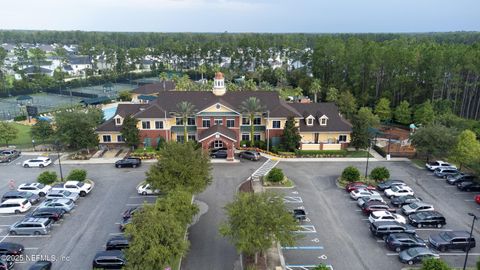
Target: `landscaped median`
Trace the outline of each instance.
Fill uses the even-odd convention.
[[[262,182],[264,187],[269,188],[293,188],[294,184],[292,180],[288,179],[280,168],[272,168],[270,172],[266,175],[262,177]]]
[[[256,151],[258,152],[267,154],[274,157],[283,158],[345,158],[367,158],[367,151],[359,150],[360,151],[340,150],[297,150],[294,152],[271,152],[260,148],[244,147],[240,147],[237,149],[242,150]],[[368,153],[368,157],[373,157],[372,155]]]

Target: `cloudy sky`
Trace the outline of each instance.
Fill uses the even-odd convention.
[[[334,32],[420,32],[443,31],[480,31],[480,0],[78,0],[15,0],[13,1],[4,1],[0,9],[0,29],[78,30],[97,31],[140,31],[169,32],[317,32],[323,33]]]

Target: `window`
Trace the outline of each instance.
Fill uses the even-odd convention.
[[[142,121],[142,129],[150,129],[150,121]]]
[[[194,117],[191,117],[187,118],[187,125],[191,125],[189,126],[195,125],[195,118]]]
[[[145,147],[150,147],[152,145],[151,142],[151,138],[147,138],[149,137],[145,138],[144,137],[144,142],[143,143]]]
[[[204,127],[208,127],[206,128],[210,127],[210,119],[203,119],[202,122],[202,126]]]
[[[216,125],[223,125],[223,120],[221,119],[214,119],[215,126]]]
[[[347,135],[339,135],[338,141],[341,142],[346,142],[347,140]]]
[[[188,134],[188,140],[191,141],[196,141],[196,135],[194,134]]]
[[[241,138],[241,140],[248,141],[250,140],[250,134],[248,133],[242,133]]]
[[[320,118],[320,125],[324,126],[327,125],[327,118]]]
[[[280,126],[281,122],[279,120],[276,120],[272,121],[272,124],[273,128],[278,128],[276,129],[280,128]]]
[[[254,141],[260,141],[261,139],[261,135],[259,133],[255,133],[253,137]]]
[[[115,118],[116,125],[121,125],[121,121],[122,123],[121,119],[122,118]]]
[[[177,134],[177,138],[176,136],[177,140],[177,142],[184,142],[184,136],[182,135]]]
[[[255,117],[253,123],[255,125],[261,125],[261,118],[259,117]]]
[[[164,128],[163,123],[163,121],[155,121],[155,129],[162,129]]]
[[[176,118],[176,125],[183,125],[183,118]]]
[[[216,109],[219,110],[221,109],[221,105],[220,104],[216,104]]]
[[[119,142],[123,142],[124,140],[123,136],[121,135],[117,135],[117,141]]]
[[[242,125],[250,125],[250,119],[246,117],[243,117],[242,120]]]
[[[226,122],[227,127],[234,127],[235,125],[235,120],[233,119],[227,119]]]
[[[103,135],[103,142],[111,142],[111,136],[109,135]]]
[[[217,140],[215,141],[214,142],[214,148],[223,148],[223,141]]]
[[[307,117],[306,122],[308,126],[312,126],[313,124],[313,119],[312,118],[308,118]]]

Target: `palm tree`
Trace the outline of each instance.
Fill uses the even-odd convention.
[[[201,80],[203,84],[204,74],[207,70],[207,67],[203,64],[199,66],[198,70],[201,74]]]
[[[250,120],[250,141],[252,146],[254,143],[253,137],[254,131],[254,126],[253,124],[255,116],[265,110],[264,109],[263,105],[259,102],[261,101],[255,97],[249,97],[249,98],[243,101],[240,106],[240,110],[244,113],[248,115]]]
[[[321,91],[321,81],[318,79],[314,79],[312,83],[311,82],[310,90],[309,92],[314,95],[314,101],[316,104],[317,100],[317,96]]]
[[[164,91],[166,87],[166,81],[168,78],[168,74],[165,72],[161,72],[159,76],[163,83],[163,87]]]
[[[177,104],[178,114],[182,119],[184,128],[184,141],[187,142],[188,140],[188,135],[187,128],[188,118],[194,114],[194,105],[187,101],[183,101]]]

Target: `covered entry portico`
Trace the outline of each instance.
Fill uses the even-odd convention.
[[[234,161],[234,153],[235,143],[237,143],[236,136],[235,132],[223,126],[215,125],[200,133],[198,142],[202,143],[202,148],[205,152],[211,149],[222,148],[227,148],[227,161]]]

